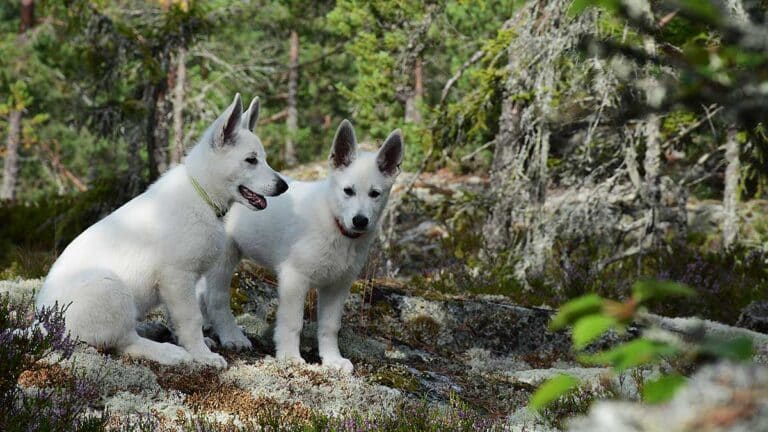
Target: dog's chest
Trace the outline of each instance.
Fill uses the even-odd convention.
[[[192,263],[195,271],[204,272],[211,268],[217,261],[223,252],[226,242],[226,237],[222,224],[198,223],[193,225],[187,230],[177,243],[169,246],[176,254],[185,255],[185,259]]]
[[[365,261],[368,248],[366,243],[350,241],[342,238],[330,240],[322,237],[315,237],[306,242],[301,242],[297,244],[294,252],[296,263],[315,284],[322,285],[333,284],[342,279],[357,276]]]

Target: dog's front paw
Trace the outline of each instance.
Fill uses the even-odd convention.
[[[281,361],[294,363],[299,364],[306,364],[306,362],[297,351],[296,353],[290,352],[283,352],[278,350],[275,356],[277,360]]]
[[[164,350],[161,358],[157,359],[161,364],[172,365],[178,365],[183,363],[187,363],[193,361],[193,358],[189,352],[183,348],[179,346],[169,343],[163,343]]]
[[[344,372],[349,373],[353,373],[354,367],[351,361],[345,358],[339,356],[337,357],[327,357],[322,359],[322,365],[325,367],[338,369]]]
[[[219,335],[219,337],[221,344],[224,349],[237,351],[250,350],[252,349],[252,344],[250,340],[246,337],[240,329],[235,329],[237,330],[227,335]]]
[[[210,352],[208,353],[199,353],[194,355],[193,360],[198,363],[217,368],[226,368],[227,364],[226,360],[220,355],[216,353]]]

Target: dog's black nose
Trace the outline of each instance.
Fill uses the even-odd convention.
[[[353,217],[353,225],[355,229],[365,229],[369,223],[369,219],[366,217],[361,215],[357,215]]]
[[[280,177],[276,177],[275,191],[273,195],[271,196],[276,196],[280,195],[286,191],[288,190],[288,184]]]

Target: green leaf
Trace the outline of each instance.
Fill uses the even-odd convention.
[[[633,295],[640,303],[648,300],[674,296],[693,296],[696,292],[687,286],[678,282],[650,280],[636,281],[632,288]]]
[[[617,322],[614,318],[602,315],[596,314],[583,317],[578,320],[573,327],[572,338],[575,349],[582,349],[610,328],[616,325]]]
[[[678,374],[672,374],[663,376],[655,380],[650,380],[644,383],[642,393],[643,400],[650,404],[662,403],[672,399],[672,398],[681,387],[687,382],[688,379]]]
[[[550,330],[559,330],[573,323],[583,316],[595,314],[601,311],[605,301],[599,296],[594,294],[589,294],[573,300],[563,305],[552,319],[549,325]]]
[[[631,368],[646,364],[652,363],[661,357],[672,356],[678,354],[678,349],[670,344],[644,339],[638,339],[619,345],[610,350],[590,355],[583,355],[578,357],[580,361],[591,364],[609,364],[618,372]]]
[[[709,339],[704,341],[700,347],[700,353],[707,354],[719,358],[740,361],[744,361],[752,359],[753,355],[753,342],[751,338],[745,337],[738,337],[730,340],[723,340]]]
[[[580,382],[577,378],[566,374],[558,374],[545,382],[538,388],[532,396],[529,403],[529,408],[535,411],[539,411],[554,401],[577,388]]]

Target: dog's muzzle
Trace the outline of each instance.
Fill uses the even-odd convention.
[[[339,220],[338,218],[334,218],[335,223],[341,234],[347,237],[352,239],[356,239],[360,237],[365,233],[362,232],[352,232],[346,229],[343,225]]]

